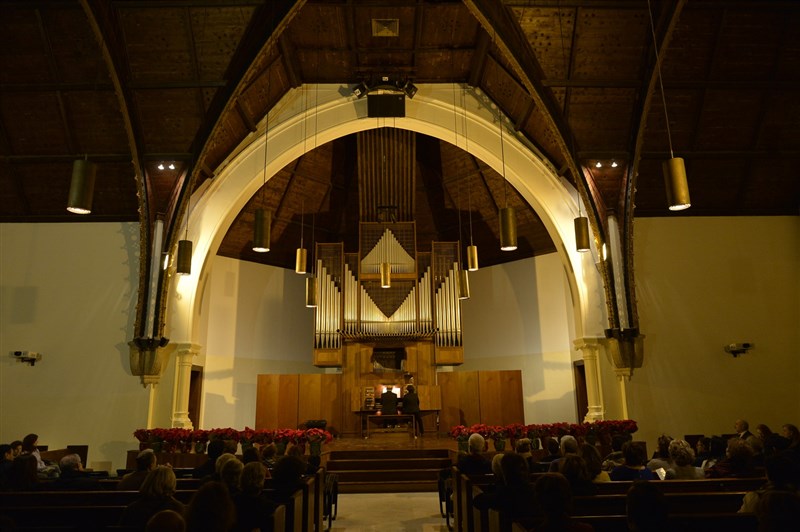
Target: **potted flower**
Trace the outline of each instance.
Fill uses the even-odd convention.
[[[489,433],[489,436],[492,440],[496,451],[501,452],[505,450],[506,441],[508,437],[506,427],[497,425],[493,426],[486,426]]]
[[[333,439],[332,435],[326,430],[319,428],[313,428],[309,429],[306,429],[303,436],[305,440],[309,442],[309,451],[312,456],[319,456],[321,453],[321,447],[323,443],[330,443]]]
[[[200,429],[196,429],[191,431],[190,439],[192,444],[193,444],[194,452],[200,454],[204,453],[206,449],[208,440],[208,431]]]
[[[136,429],[133,434],[135,438],[139,441],[139,451],[149,448],[152,440],[152,436],[150,430],[146,429]]]
[[[458,425],[451,428],[448,434],[457,441],[459,451],[467,452],[468,450],[467,443],[470,433],[467,427],[463,425]]]

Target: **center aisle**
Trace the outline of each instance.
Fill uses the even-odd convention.
[[[364,494],[340,494],[338,498],[339,505],[337,518],[332,524],[331,531],[364,532],[374,531],[389,532],[447,532],[445,521],[441,516],[438,509],[438,493],[386,493]]]

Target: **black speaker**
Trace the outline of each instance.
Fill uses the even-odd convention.
[[[405,117],[405,94],[367,94],[368,106],[368,117]]]

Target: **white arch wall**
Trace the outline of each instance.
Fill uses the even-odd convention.
[[[415,99],[406,99],[406,116],[402,118],[367,118],[367,99],[355,99],[346,86],[336,85],[307,86],[287,93],[271,112],[269,121],[268,148],[265,168],[263,124],[259,132],[250,135],[216,172],[214,179],[194,194],[188,225],[189,239],[193,241],[192,274],[178,277],[173,284],[167,312],[169,336],[176,341],[192,341],[191,332],[210,263],[228,229],[238,213],[267,180],[289,163],[319,145],[356,132],[382,127],[397,127],[432,136],[459,146],[502,173],[501,141],[494,103],[478,92],[466,91],[466,96],[461,86],[444,85],[419,85]],[[558,177],[552,166],[537,155],[512,132],[505,128],[503,135],[506,178],[538,213],[554,242],[565,269],[572,294],[576,336],[601,336],[606,326],[606,308],[602,280],[592,258],[597,254],[575,252],[573,221],[578,212],[575,190]]]

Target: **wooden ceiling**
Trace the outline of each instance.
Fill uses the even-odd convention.
[[[457,83],[476,87],[508,115],[514,127],[542,152],[566,178],[590,193],[596,217],[605,228],[606,217],[797,215],[800,186],[796,171],[800,148],[800,1],[651,1],[664,90],[661,100],[647,0],[314,0],[293,2],[288,0],[21,0],[2,2],[0,12],[0,222],[65,222],[142,221],[146,227],[158,216],[167,222],[169,242],[176,239],[189,190],[214,177],[216,169],[285,93],[306,83],[371,84],[383,76],[415,83]],[[280,170],[237,216],[219,250],[220,255],[291,268],[302,225],[309,231],[313,219],[316,240],[357,246],[357,151],[355,135],[323,144]],[[518,211],[520,246],[516,252],[501,253],[497,241],[497,207],[504,201],[503,177],[466,152],[431,137],[416,135],[416,215],[420,249],[429,241],[458,239],[460,214],[464,239],[470,215],[483,266],[556,250],[536,213],[512,189],[509,201]],[[65,211],[73,159],[85,157],[99,164],[92,214],[78,217]],[[673,154],[685,158],[693,206],[682,214],[668,212],[660,163],[670,157],[670,136]],[[265,200],[275,211],[271,253],[251,252],[253,210]],[[375,21],[397,21],[397,36],[375,35]]]

